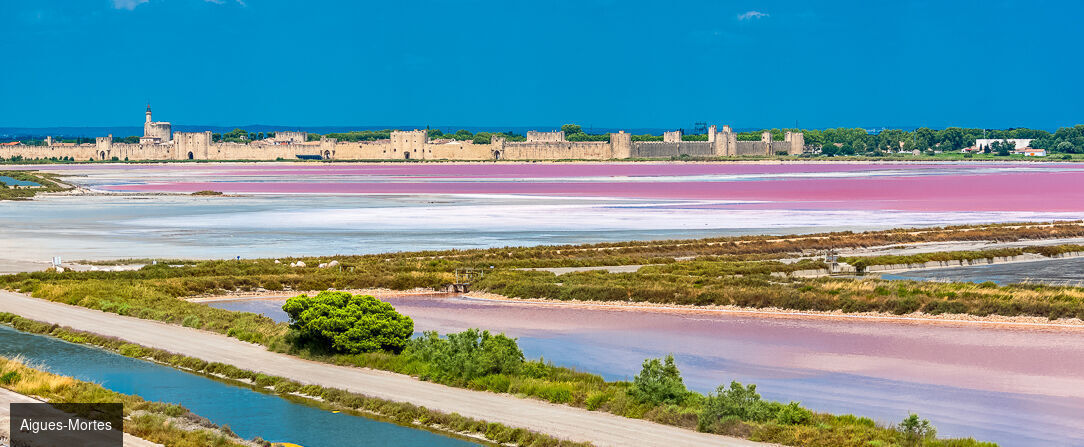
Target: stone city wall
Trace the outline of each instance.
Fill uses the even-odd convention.
[[[716,155],[714,142],[694,141],[666,142],[656,142],[638,141],[632,143],[632,147],[631,158],[665,158],[685,156],[708,157]]]
[[[71,144],[53,143],[43,146],[12,145],[0,147],[0,158],[9,159],[17,155],[27,159],[72,158],[78,161],[95,160],[147,161],[160,160],[295,160],[300,156],[325,159],[360,160],[551,160],[574,159],[603,160],[634,158],[666,158],[686,156],[706,157],[717,156],[769,155],[779,151],[799,154],[805,142],[800,133],[788,134],[787,141],[773,143],[769,134],[764,141],[737,141],[735,133],[725,126],[723,132],[712,132],[706,141],[632,142],[630,134],[623,132],[609,134],[609,142],[572,142],[565,140],[563,132],[528,132],[528,142],[509,142],[501,135],[494,136],[489,144],[477,144],[472,141],[429,140],[425,130],[393,131],[387,140],[356,142],[342,142],[326,137],[314,142],[300,142],[304,133],[282,133],[283,140],[261,141],[242,143],[214,143],[211,132],[175,132],[169,141],[157,144],[146,142],[138,144],[115,143],[110,136],[97,138],[95,144]],[[670,133],[670,139],[674,140],[680,134]]]
[[[764,156],[769,154],[770,142],[758,141],[735,141],[735,150],[733,155],[740,156]]]

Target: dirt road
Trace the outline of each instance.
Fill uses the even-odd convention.
[[[28,318],[120,338],[136,343],[210,361],[226,363],[245,369],[288,378],[303,383],[344,389],[383,399],[408,402],[436,410],[532,430],[571,440],[591,442],[599,446],[752,446],[765,444],[734,438],[707,434],[659,424],[507,395],[459,389],[417,380],[408,376],[381,371],[323,364],[267,351],[264,347],[217,334],[159,322],[134,318],[56,303],[0,290],[0,311],[12,313]]]

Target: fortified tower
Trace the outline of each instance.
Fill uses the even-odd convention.
[[[428,141],[428,132],[425,130],[416,130],[406,131],[393,130],[390,135],[390,145],[394,154],[392,158],[415,159],[424,158],[424,148]]]
[[[786,131],[784,141],[788,143],[788,155],[801,155],[804,151],[804,132],[798,132]]]
[[[737,142],[736,135],[729,125],[724,125],[721,131],[717,131],[714,125],[709,128],[709,141],[713,142],[714,148],[714,154],[717,156],[733,156],[738,154],[737,149]]]
[[[626,159],[632,157],[632,145],[631,134],[627,133],[622,130],[617,133],[610,133],[611,158],[616,159]]]
[[[171,142],[171,124],[168,122],[153,122],[152,117],[151,106],[148,103],[146,110],[146,116],[144,126],[144,134],[140,141],[141,144],[159,144]]]

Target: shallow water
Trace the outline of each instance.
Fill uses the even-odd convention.
[[[474,326],[516,335],[529,358],[542,357],[559,365],[572,366],[613,379],[632,379],[644,358],[674,354],[688,386],[704,393],[732,380],[758,384],[759,393],[772,400],[795,400],[817,410],[866,416],[885,423],[896,423],[913,411],[932,421],[942,435],[973,437],[1006,445],[1084,445],[1084,339],[1080,331],[1066,332],[1000,329],[962,325],[901,324],[884,322],[767,318],[714,314],[696,315],[495,303],[473,299],[416,298],[384,298],[413,319],[417,330],[457,331]],[[214,302],[213,307],[261,313],[283,322],[282,300]]]
[[[1084,286],[1084,258],[1069,258],[1010,263],[947,268],[918,270],[882,275],[883,279],[960,282],[969,282],[980,283],[989,281],[999,284],[1026,283],[1039,283],[1055,285]]]
[[[180,404],[219,425],[226,424],[241,437],[248,439],[258,436],[273,442],[290,442],[308,447],[363,446],[415,446],[422,445],[444,447],[476,445],[469,442],[393,424],[341,413],[334,413],[201,376],[182,372],[171,368],[122,356],[99,349],[69,343],[48,337],[20,332],[5,326],[0,326],[0,354],[7,357],[22,356],[29,364],[51,372],[97,383],[104,387],[121,393],[138,395],[147,400]]]
[[[822,163],[748,164],[605,163],[593,164],[365,164],[223,163],[219,164],[107,165],[58,165],[31,167],[68,175],[67,180],[92,190],[171,194],[210,189],[241,195],[232,197],[195,197],[184,195],[42,197],[30,202],[0,202],[0,271],[28,268],[17,263],[44,262],[56,255],[65,260],[128,258],[208,258],[314,256],[421,250],[664,239],[753,234],[783,234],[1009,221],[1075,219],[1084,218],[1084,190],[1072,186],[1084,180],[1084,166],[1055,164],[837,164]],[[1020,184],[1043,187],[1039,196]]]

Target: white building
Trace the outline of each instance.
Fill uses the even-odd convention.
[[[980,150],[991,145],[994,141],[1007,141],[1015,144],[1014,151],[1021,151],[1026,148],[1028,148],[1032,140],[1033,139],[976,139],[975,148],[980,149]]]

